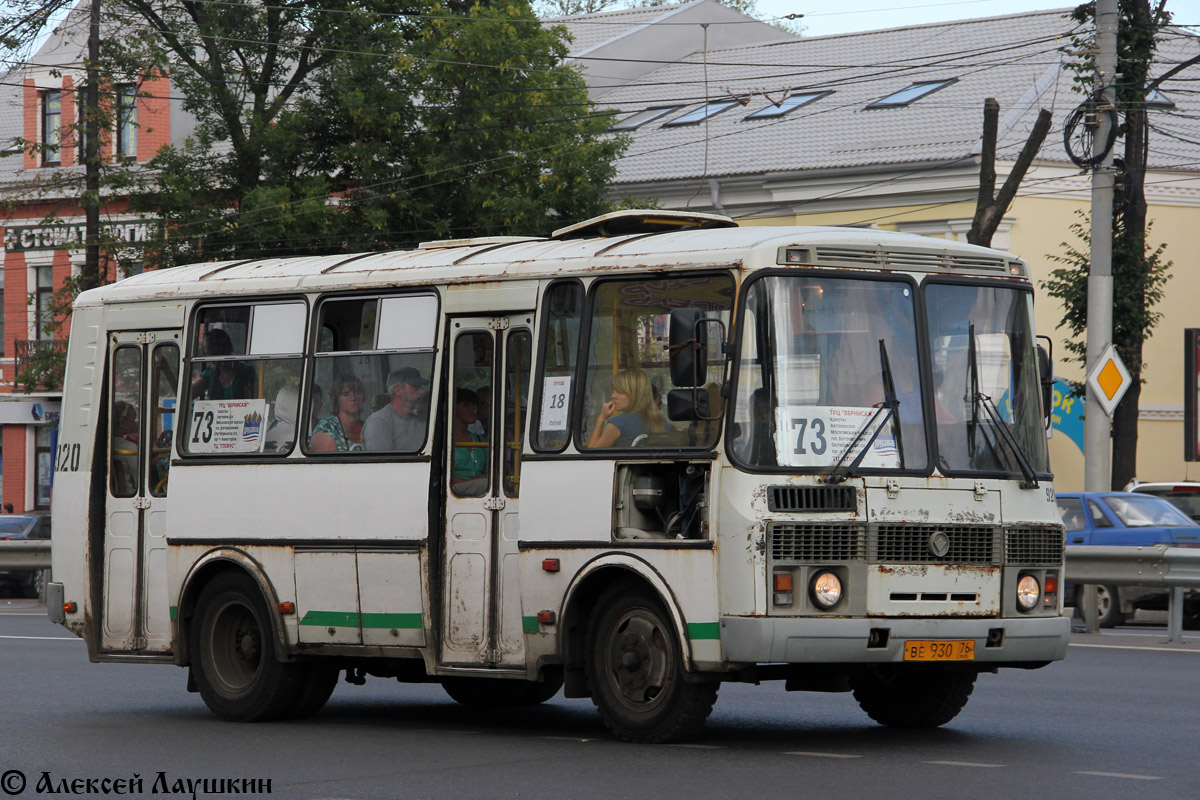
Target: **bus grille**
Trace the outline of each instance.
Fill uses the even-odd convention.
[[[1031,565],[1054,566],[1061,565],[1063,558],[1064,532],[1061,527],[1031,527],[1011,527],[1006,530],[1005,561],[1006,565]]]
[[[876,530],[871,555],[871,562],[890,564],[939,564],[962,565],[968,564],[989,565],[995,563],[999,544],[1000,528],[991,526],[947,525],[880,525]],[[938,533],[944,533],[948,541],[948,549],[944,556],[935,556],[930,541]]]
[[[853,524],[811,524],[775,523],[768,527],[771,559],[775,561],[823,562],[864,560],[866,556],[866,535],[864,526]]]
[[[767,487],[768,510],[772,512],[826,512],[857,511],[857,495],[854,487],[842,486],[790,486],[778,485]]]

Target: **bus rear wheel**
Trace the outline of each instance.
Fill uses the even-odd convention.
[[[899,668],[871,672],[850,679],[854,698],[871,719],[885,726],[908,728],[934,728],[948,723],[963,709],[973,689],[977,674],[929,669],[918,670]]]
[[[682,662],[682,651],[673,624],[659,602],[645,592],[618,585],[607,591],[600,599],[588,630],[585,668],[593,700],[605,725],[620,739],[631,742],[654,743],[677,741],[691,737],[701,728],[715,704],[718,683],[712,681],[692,682],[685,679]]]
[[[227,572],[215,577],[200,593],[189,642],[193,674],[198,689],[206,705],[221,719],[247,722],[277,719],[290,715],[303,689],[306,670],[302,666],[280,662],[277,658],[274,631],[259,587],[246,574]]]

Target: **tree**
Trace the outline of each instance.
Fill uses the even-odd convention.
[[[999,194],[995,194],[995,159],[997,142],[999,103],[993,98],[986,98],[985,104],[980,173],[980,187],[975,214],[967,238],[969,243],[987,247],[1005,213],[1011,204],[1028,169],[1039,150],[1050,128],[1051,114],[1047,109],[1041,109],[1032,130]]]
[[[1117,110],[1124,115],[1118,130],[1123,140],[1123,157],[1115,161],[1118,191],[1113,210],[1112,270],[1114,283],[1113,342],[1134,381],[1113,414],[1111,488],[1120,489],[1136,475],[1139,401],[1143,368],[1143,346],[1161,315],[1151,309],[1161,299],[1172,263],[1164,260],[1165,245],[1149,246],[1144,187],[1148,152],[1147,95],[1180,71],[1200,61],[1200,55],[1171,68],[1154,80],[1148,79],[1159,33],[1172,19],[1161,0],[1152,9],[1150,0],[1119,0]],[[1064,243],[1065,255],[1050,257],[1066,266],[1052,272],[1050,279],[1041,284],[1049,294],[1063,301],[1065,313],[1063,324],[1075,338],[1086,330],[1087,308],[1086,284],[1090,263],[1086,250]],[[1086,58],[1073,64],[1077,83],[1091,95],[1095,94],[1093,60]],[[1086,345],[1077,339],[1066,344],[1072,359],[1086,368]],[[1072,16],[1079,23],[1095,22],[1095,3],[1078,6]],[[1093,42],[1079,38],[1072,44],[1073,51],[1089,53]],[[1072,227],[1085,244],[1088,240],[1084,229],[1077,225]]]

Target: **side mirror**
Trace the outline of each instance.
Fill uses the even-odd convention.
[[[706,382],[707,358],[707,328],[700,309],[685,308],[673,310],[670,315],[669,334],[669,358],[671,381],[673,385],[681,387],[693,387],[702,385]]]
[[[1054,374],[1054,366],[1051,354],[1052,350],[1052,343],[1049,337],[1041,336],[1037,338],[1046,340],[1046,347],[1039,343],[1036,347],[1045,428],[1049,434],[1052,424],[1051,419],[1052,415]]]
[[[699,390],[695,388],[686,388],[684,389],[673,389],[667,392],[667,417],[673,421],[694,421],[710,418],[709,399],[708,392]]]

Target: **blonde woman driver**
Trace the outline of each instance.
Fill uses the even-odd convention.
[[[636,438],[648,432],[661,432],[664,427],[661,415],[654,401],[652,386],[646,373],[639,369],[629,369],[617,373],[612,380],[611,400],[602,405],[587,447],[632,447]]]

